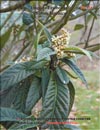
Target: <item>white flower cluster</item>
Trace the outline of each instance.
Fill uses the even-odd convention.
[[[52,46],[55,51],[56,51],[57,55],[58,58],[62,58],[63,57],[65,53],[64,52],[64,48],[66,48],[69,43],[70,37],[71,34],[67,31],[66,32],[63,28],[61,31],[62,31],[62,35],[57,36],[53,36],[52,39],[53,46],[52,44]]]

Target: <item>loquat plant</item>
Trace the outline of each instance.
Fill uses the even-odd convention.
[[[75,92],[75,85],[73,85],[72,80],[74,78],[80,78],[87,88],[87,82],[82,72],[78,66],[77,67],[76,60],[78,55],[87,55],[91,60],[91,53],[88,51],[79,47],[70,45],[69,43],[71,35],[68,31],[64,28],[60,30],[59,34],[56,35],[51,33],[42,22],[33,16],[29,4],[28,7],[28,13],[24,12],[23,15],[23,22],[27,28],[27,39],[32,41],[32,47],[30,50],[29,55],[21,58],[16,61],[9,67],[0,74],[0,79],[1,89],[0,93],[1,107],[0,109],[1,113],[1,117],[0,121],[3,126],[9,130],[36,130],[34,129],[41,130],[63,130],[67,130],[69,129],[74,130],[73,126],[66,124],[60,124],[60,122],[64,122],[68,120],[69,113],[70,113],[74,102]],[[42,110],[40,111],[37,110],[35,114],[32,113],[32,110],[35,106],[41,99],[42,105]],[[30,30],[33,25],[34,20],[37,26],[35,32],[34,38]],[[53,122],[58,122],[58,124],[53,124]],[[74,75],[70,72],[74,71]],[[76,77],[74,76],[76,73]]]

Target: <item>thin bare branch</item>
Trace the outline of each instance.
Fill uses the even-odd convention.
[[[76,6],[76,5],[78,1],[75,1],[73,5],[72,6],[72,7],[67,8],[67,11],[66,12],[60,20],[59,24],[53,28],[51,32],[52,34],[56,34],[67,22],[69,19],[69,17]]]
[[[88,46],[88,42],[92,32],[93,26],[95,21],[95,17],[93,17],[93,18],[89,32],[85,45],[84,49],[85,48],[89,47]],[[96,9],[95,13],[97,13],[97,10],[99,9]]]
[[[69,18],[69,20],[72,20],[77,19],[77,18],[82,16],[90,12],[95,9],[98,9],[100,6],[100,4],[99,4],[94,7],[81,13],[75,16]]]

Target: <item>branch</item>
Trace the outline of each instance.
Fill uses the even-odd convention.
[[[46,24],[53,13],[53,12],[56,8],[55,6],[50,12],[45,21],[44,24]],[[51,20],[50,19],[50,21],[51,21]]]
[[[16,61],[23,52],[30,44],[29,45],[30,42],[27,43],[27,44],[23,46],[23,47],[15,57],[12,61]]]
[[[81,13],[76,16],[70,17],[69,20],[73,20],[78,18],[90,12],[95,9],[99,8],[100,4],[97,5],[91,9],[88,10]],[[52,26],[56,26],[55,25],[60,23],[62,19],[60,19],[58,20],[53,22],[47,25],[48,28],[51,28]]]
[[[14,10],[18,9],[22,7],[28,2],[33,1],[31,0],[27,0],[29,1],[25,0],[21,2],[19,2],[16,4],[6,8],[2,8],[2,10],[0,7],[0,13],[8,12]]]
[[[97,44],[86,47],[88,48],[85,48],[89,51],[95,52],[96,51],[100,50],[100,43]]]
[[[73,20],[86,14],[90,12],[95,9],[99,8],[100,6],[100,4],[99,4],[94,7],[81,13],[75,16],[69,18],[69,20]]]
[[[100,34],[95,35],[97,36],[92,37],[89,41],[89,42],[97,38],[98,37],[100,37]],[[76,46],[86,44],[83,42],[78,42],[75,44]],[[73,44],[73,43],[72,42],[72,44]]]
[[[53,30],[51,32],[52,34],[56,34],[67,22],[69,19],[70,14],[71,14],[75,7],[77,3],[77,1],[75,1],[73,5],[71,6],[73,7],[68,8],[68,12],[67,10],[66,12],[62,18],[61,18],[59,23],[57,27],[56,25],[54,29],[53,27]]]
[[[63,8],[64,8],[66,2],[64,2],[64,3],[61,7],[57,12],[53,14],[53,16],[49,19],[49,17],[48,18],[49,20],[46,20],[46,22],[44,24],[46,24],[48,23],[58,15],[60,11],[62,11]],[[49,15],[48,16],[49,16]]]
[[[91,35],[92,29],[93,31],[93,26],[95,21],[95,17],[93,17],[93,18],[89,32],[86,43],[85,42],[85,47],[83,48],[87,48],[88,46],[88,42]],[[97,13],[98,9],[96,9],[95,13]]]
[[[23,52],[30,44],[30,42],[27,43],[27,44],[23,46],[23,47],[16,56],[15,56],[13,60],[12,59],[13,62],[16,61]],[[8,68],[9,67],[11,66],[9,65],[8,65],[4,66],[4,67],[0,69],[0,73],[1,72]]]

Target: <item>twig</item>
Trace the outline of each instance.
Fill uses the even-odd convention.
[[[99,4],[94,7],[81,13],[75,16],[69,18],[69,20],[73,20],[86,14],[95,9],[96,9],[100,7],[100,4]]]
[[[100,37],[100,34],[99,34],[95,36],[90,39],[89,42],[97,38],[98,37]],[[75,44],[76,46],[86,44],[83,42],[79,42]],[[73,43],[72,42],[72,44],[73,44]]]
[[[94,52],[98,50],[100,50],[100,43],[93,45],[87,47],[87,50],[90,51]]]
[[[85,45],[84,49],[85,48],[89,47],[88,46],[88,42],[91,35],[91,34],[95,20],[95,17],[93,17],[93,18],[89,32]],[[99,9],[96,9],[95,13],[97,13],[97,10]]]
[[[56,7],[54,7],[50,12],[45,21],[44,24],[49,23],[47,22],[52,20],[48,20],[51,16],[52,15],[54,10],[55,10]]]
[[[59,23],[57,27],[56,25],[52,30],[51,33],[54,34],[55,34],[66,24],[69,19],[69,17],[74,9],[77,3],[77,1],[75,1],[73,5],[71,6],[73,7],[68,8],[68,12],[67,10],[66,12],[62,18],[61,18]]]
[[[53,15],[51,18],[52,19],[50,19],[44,23],[46,23],[46,24],[56,17],[58,13],[62,10],[65,5],[66,2],[64,2],[64,3],[58,11],[54,14]]]
[[[23,47],[19,52],[14,58],[12,61],[16,61],[23,52],[30,44],[30,42],[27,43],[27,44],[23,46]],[[9,67],[11,66],[9,65],[8,65],[4,66],[4,67],[0,69],[0,73],[1,72],[8,68]]]
[[[87,14],[85,14],[84,17],[84,23],[85,25],[83,33],[80,39],[80,41],[83,39],[87,30],[87,24],[86,20]]]
[[[30,44],[30,42],[27,43],[27,44],[23,46],[23,47],[15,57],[12,61],[16,61],[23,52]]]
[[[99,4],[94,7],[90,9],[79,14],[75,16],[69,18],[69,20],[73,20],[78,18],[86,14],[95,9],[99,8],[100,4]],[[57,25],[55,24],[59,24],[61,21],[61,19],[58,20],[53,22],[47,25],[48,28],[52,28],[50,27]]]

